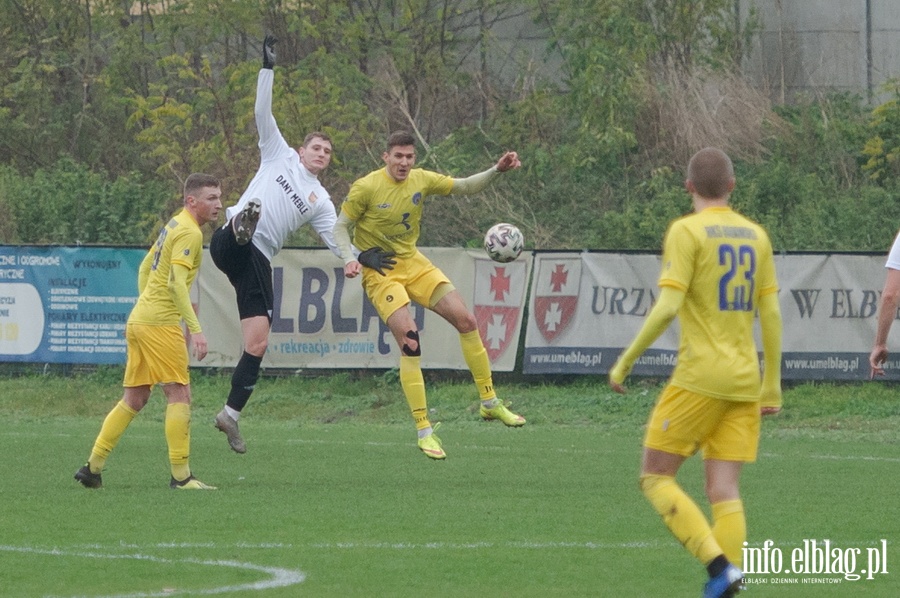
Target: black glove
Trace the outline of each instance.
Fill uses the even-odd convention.
[[[375,270],[384,277],[385,273],[383,270],[392,270],[396,262],[393,258],[395,253],[385,251],[379,247],[373,247],[363,251],[359,255],[357,259],[361,265]]]
[[[274,47],[275,43],[277,43],[277,39],[271,35],[266,35],[263,46],[263,68],[269,69],[273,69],[276,61],[276,55]]]

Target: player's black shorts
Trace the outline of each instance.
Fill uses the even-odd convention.
[[[236,293],[238,311],[241,320],[256,316],[266,316],[271,323],[273,311],[273,291],[272,272],[270,262],[260,250],[251,242],[240,246],[236,241],[230,220],[214,232],[210,244],[210,254],[215,265],[226,274]]]

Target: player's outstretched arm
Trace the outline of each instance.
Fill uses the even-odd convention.
[[[516,151],[508,151],[501,156],[496,165],[497,172],[504,172],[521,167],[521,162]]]
[[[453,186],[450,193],[454,195],[468,195],[480,192],[488,186],[497,174],[503,172],[520,167],[521,163],[516,152],[506,152],[498,161],[495,165],[485,171],[470,176],[465,178],[453,178]]]
[[[276,60],[275,44],[277,43],[277,39],[271,35],[266,35],[263,42],[262,61],[262,68],[271,70],[275,66]]]
[[[291,149],[281,133],[273,114],[272,107],[274,76],[275,51],[274,46],[276,40],[273,36],[267,35],[263,44],[263,65],[258,74],[254,115],[259,139],[260,157],[262,162],[278,159],[286,154]]]
[[[635,361],[666,329],[674,319],[685,298],[685,292],[668,286],[662,287],[659,299],[648,315],[642,327],[630,345],[620,356],[610,371],[609,380],[611,388],[616,392],[621,394],[625,393],[624,381],[630,372]]]

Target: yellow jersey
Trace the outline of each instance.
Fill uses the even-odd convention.
[[[670,380],[671,384],[710,397],[742,401],[757,401],[760,395],[760,364],[753,334],[753,324],[760,297],[778,291],[772,248],[767,234],[761,226],[726,207],[712,207],[671,222],[665,238],[659,286],[669,286],[686,292],[685,300],[678,314],[681,332],[677,364]]]
[[[179,325],[182,319],[169,287],[172,264],[181,264],[189,269],[187,284],[188,290],[198,274],[202,256],[202,232],[198,224],[188,212],[182,210],[162,228],[156,242],[150,249],[142,264],[142,269],[149,260],[149,272],[146,283],[129,317],[129,322],[153,325]]]
[[[449,195],[453,187],[453,179],[448,176],[422,169],[412,169],[405,180],[398,182],[389,175],[385,167],[354,181],[342,206],[342,211],[355,223],[353,243],[360,251],[377,246],[385,250],[394,252],[399,258],[410,258],[417,252],[416,243],[419,237],[421,216],[425,198],[431,195]]]

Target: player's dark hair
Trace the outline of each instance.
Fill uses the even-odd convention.
[[[186,178],[184,185],[184,196],[193,195],[201,189],[208,187],[221,187],[221,185],[218,178],[212,175],[201,173],[193,173]]]
[[[314,131],[306,135],[301,146],[306,148],[313,139],[318,138],[328,142],[333,145],[333,142],[331,138],[328,134],[318,131]]]
[[[706,199],[718,199],[726,197],[730,191],[731,182],[734,178],[734,172],[732,162],[725,152],[717,148],[707,147],[694,154],[688,165],[687,178],[693,183],[696,193]]]
[[[415,146],[415,139],[412,134],[406,131],[394,131],[388,138],[386,148],[388,152],[394,147],[401,146]]]

